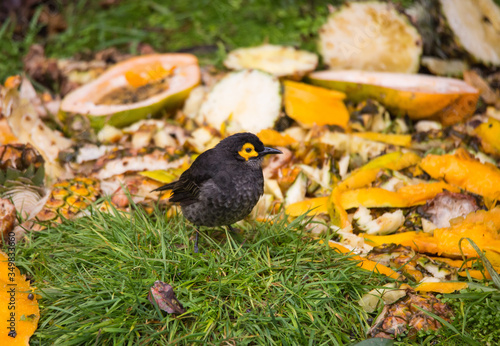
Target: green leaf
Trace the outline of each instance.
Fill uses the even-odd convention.
[[[44,184],[45,172],[43,164],[36,172],[32,180],[33,184],[37,186],[43,186]]]

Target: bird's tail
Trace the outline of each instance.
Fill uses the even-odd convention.
[[[160,191],[171,190],[174,188],[177,182],[173,182],[162,186],[151,191],[152,192]]]

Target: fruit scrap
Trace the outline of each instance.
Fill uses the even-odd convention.
[[[358,302],[359,304],[366,312],[371,313],[375,312],[380,304],[392,304],[406,295],[406,289],[397,289],[395,283],[390,283],[383,286],[388,288],[376,288],[365,294],[362,297]]]
[[[483,280],[488,279],[486,280],[491,280],[492,278],[488,271],[484,271],[468,269],[463,271],[458,272],[458,275],[462,277],[467,277],[469,276],[475,279],[479,280]],[[495,272],[500,273],[500,268],[497,268]]]
[[[480,124],[475,130],[476,135],[480,138],[482,147],[485,152],[491,154],[495,155],[500,156],[500,121],[492,118],[489,118],[487,122]]]
[[[499,40],[500,10],[493,0],[463,0],[459,1],[447,0],[439,0],[440,6],[443,16],[439,21],[444,22],[448,25],[447,31],[451,31],[454,36],[453,42],[468,53],[474,62],[482,62],[486,65],[492,65],[496,66],[500,65],[500,48],[498,44]],[[427,17],[430,14],[426,13]]]
[[[271,146],[287,146],[298,142],[293,138],[287,134],[283,134],[275,130],[269,129],[262,129],[257,135],[264,145]]]
[[[328,210],[332,224],[347,231],[352,231],[352,226],[346,211],[350,197],[352,202],[356,206],[363,205],[356,201],[356,196],[350,196],[357,194],[356,190],[350,190],[363,187],[372,183],[383,168],[387,169],[400,170],[416,164],[422,159],[416,154],[411,152],[403,153],[398,151],[380,156],[372,160],[360,168],[354,171],[336,186],[333,188],[328,204]],[[408,202],[402,202],[400,197],[395,197],[396,202],[400,204]]]
[[[380,246],[386,244],[392,244],[392,243],[410,247],[416,251],[423,253],[437,253],[437,245],[433,236],[423,232],[410,231],[391,235],[385,235],[381,236],[377,235],[360,234],[365,239],[367,243],[373,246]]]
[[[398,279],[401,275],[390,268],[381,264],[360,256],[359,255],[349,256],[349,260],[355,260],[360,262],[357,265],[363,269],[377,273],[383,274],[389,278]],[[353,253],[349,249],[342,245],[336,242],[330,240],[328,244],[330,248],[335,249],[344,254],[349,254]],[[324,243],[321,240],[320,243]]]
[[[365,165],[354,171],[339,184],[339,188],[343,190],[360,188],[368,185],[372,183],[382,169],[401,170],[419,163],[421,159],[418,155],[412,152],[403,153],[398,151],[391,153],[382,155],[370,161]]]
[[[396,208],[407,207],[423,204],[429,199],[431,199],[444,190],[459,191],[459,189],[443,182],[436,182],[434,183],[422,183],[414,185],[403,186],[395,192],[376,187],[355,189],[346,191],[341,194],[340,201],[342,207],[347,210],[361,206],[369,208],[373,208],[392,207]]]
[[[429,279],[442,281],[457,280],[457,270],[446,263],[442,261],[433,259],[425,255],[417,253],[410,247],[392,243],[392,244],[378,246],[371,249],[367,256],[368,259],[389,267],[400,272],[405,276],[416,282],[421,282]]]
[[[287,80],[283,82],[284,86],[284,99],[285,109],[288,116],[296,121],[304,127],[310,127],[315,124],[319,126],[326,125],[337,125],[346,129],[349,119],[349,114],[343,102],[345,95],[344,93],[302,83]]]
[[[235,70],[248,69],[258,69],[269,73],[278,77],[290,76],[295,79],[300,79],[307,73],[312,71],[316,68],[318,61],[318,56],[313,53],[293,48],[295,47],[265,44],[257,47],[240,48],[230,52],[224,62],[225,67]]]
[[[278,78],[258,70],[243,70],[235,72],[229,73],[220,80],[207,95],[200,108],[199,113],[199,117],[215,129],[219,130],[223,126],[228,134],[244,131],[258,133],[260,130],[273,127],[280,114],[281,106],[281,87]]]
[[[352,226],[347,213],[345,209],[342,205],[341,202],[342,188],[338,186],[333,189],[328,202],[328,211],[332,225],[336,226],[345,231],[352,232]]]
[[[162,109],[173,109],[180,105],[187,97],[189,93],[200,81],[200,71],[196,56],[189,54],[172,53],[168,54],[154,54],[135,57],[116,64],[96,79],[69,93],[62,101],[58,118],[66,125],[70,124],[74,114],[82,115],[91,126],[97,129],[101,128],[106,124],[117,127],[122,127],[156,113]],[[163,82],[168,76],[168,81]]]
[[[407,115],[412,119],[436,118],[440,120],[443,125],[452,125],[465,119],[473,114],[479,97],[479,91],[460,80],[456,79],[423,75],[410,75],[397,73],[360,71],[320,71],[309,74],[309,79],[314,84],[347,93],[347,98],[355,101],[359,101],[369,98],[379,101],[396,114]]]
[[[409,135],[392,134],[388,134],[373,132],[357,132],[352,135],[359,137],[370,140],[384,143],[396,146],[409,147],[411,146],[411,136]]]
[[[0,345],[22,345],[29,346],[29,340],[37,328],[40,315],[39,307],[37,297],[34,293],[34,288],[30,286],[30,281],[26,279],[25,275],[22,275],[17,267],[10,265],[14,263],[9,261],[9,256],[0,250],[0,302],[1,306],[0,311],[0,327],[2,331],[0,335]],[[16,309],[8,308],[14,306]]]
[[[403,285],[399,288],[407,288],[407,296],[393,304],[385,305],[383,310],[377,318],[368,332],[369,337],[393,338],[406,333],[409,338],[415,335],[420,331],[435,330],[441,328],[441,323],[428,315],[424,311],[430,312],[440,317],[449,323],[453,315],[452,308],[442,302],[430,293],[422,293],[418,294],[408,286]]]
[[[315,197],[317,198],[312,198],[288,205],[285,210],[285,214],[295,217],[302,215],[309,211],[312,214],[320,214],[327,213],[328,197]]]
[[[14,227],[16,219],[16,209],[14,205],[7,199],[0,199],[0,240],[7,239],[9,233]]]
[[[481,250],[485,251],[485,255],[495,267],[500,267],[500,238],[497,229],[493,223],[469,222],[460,222],[452,225],[451,227],[435,229],[433,236],[422,232],[406,232],[392,235],[382,236],[362,235],[369,244],[375,246],[393,243],[408,246],[418,252],[434,254],[447,257],[461,257],[463,253],[467,257],[476,257],[477,254],[473,247],[467,242],[462,242],[461,250],[459,244],[461,239],[467,237],[473,240]]]
[[[319,32],[320,39],[319,47],[325,63],[331,69],[354,69],[376,71],[389,71],[407,73],[413,73],[417,71],[419,66],[419,59],[422,52],[422,39],[415,27],[410,24],[407,18],[403,15],[391,4],[373,1],[371,2],[348,2],[330,15],[327,21],[321,28]]]
[[[446,294],[449,293],[453,293],[453,292],[468,288],[468,282],[422,282],[414,289],[418,292],[433,292]]]
[[[490,164],[481,162],[473,158],[463,149],[459,148],[455,154],[437,155],[428,155],[420,162],[420,167],[434,179],[442,179],[451,184],[459,187],[468,191],[494,200],[500,198],[500,169]]]

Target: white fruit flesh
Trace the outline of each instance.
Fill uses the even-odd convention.
[[[302,50],[298,50],[292,47],[265,44],[257,47],[243,48],[237,49],[229,53],[223,64],[227,67],[234,70],[245,69],[259,69],[279,77],[286,76],[302,76],[309,72],[313,71],[316,67],[318,62],[318,58],[316,54]]]
[[[422,40],[417,30],[390,4],[375,2],[350,3],[338,9],[338,11],[332,14],[320,30],[320,37],[319,48],[327,65],[332,69],[353,69],[373,71],[381,71],[411,73],[417,72],[419,65],[419,59],[422,52]]]
[[[281,107],[280,83],[277,78],[263,72],[255,70],[242,70],[242,71],[230,73],[217,83],[207,97],[201,106],[200,111],[200,116],[203,120],[216,129],[220,129],[223,123],[227,123],[227,132],[232,133],[246,131],[257,133],[261,130],[272,127],[279,116]]]
[[[487,64],[500,65],[500,8],[491,0],[440,0],[442,11],[450,27],[460,42],[464,49],[476,59]]]

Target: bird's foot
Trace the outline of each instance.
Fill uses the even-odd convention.
[[[198,229],[195,229],[195,238],[194,249],[194,253],[199,253],[198,243],[199,237],[199,233]]]
[[[237,235],[241,233],[241,230],[236,228],[234,228],[230,225],[227,226],[230,233],[234,235]]]

